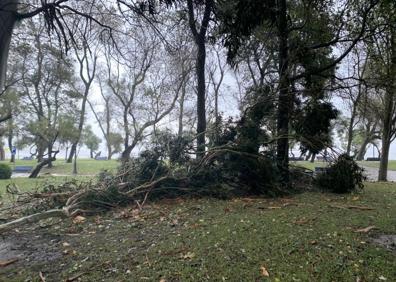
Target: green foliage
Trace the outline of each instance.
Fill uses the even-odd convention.
[[[318,186],[324,190],[329,191],[335,193],[348,193],[363,189],[364,185],[363,182],[367,179],[363,174],[364,169],[359,166],[352,158],[346,154],[341,154],[338,158],[326,171],[320,174],[316,177],[315,182]]]
[[[84,143],[91,152],[95,151],[99,149],[99,144],[101,143],[101,139],[95,135],[93,131],[92,132],[92,127],[89,125],[85,127],[82,138],[83,143]]]
[[[171,165],[182,165],[188,162],[190,159],[189,151],[192,150],[191,141],[193,137],[187,134],[182,136],[175,135],[169,131],[159,131],[156,135],[152,142],[149,146],[149,150],[164,159],[168,160]]]
[[[303,108],[296,111],[295,118],[293,123],[297,136],[297,137],[301,144],[301,151],[304,152],[309,151],[315,154],[317,154],[324,149],[330,146],[332,142],[331,133],[331,121],[337,118],[338,112],[331,103],[318,101],[316,101],[309,104]]]
[[[10,179],[12,174],[12,171],[10,166],[5,164],[0,164],[0,179]]]
[[[129,162],[123,163],[119,170],[118,175],[122,175],[121,179],[124,182],[128,182],[133,187],[140,185],[165,175],[169,171],[161,155],[157,152],[149,150],[147,150],[140,153],[139,157],[131,159]]]

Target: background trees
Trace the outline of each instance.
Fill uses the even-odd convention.
[[[211,1],[142,1],[138,3],[116,0],[105,3],[66,0],[36,3],[31,6],[20,4],[16,14],[3,16],[12,28],[14,19],[23,19],[24,23],[16,34],[17,48],[9,55],[23,59],[10,64],[10,72],[23,61],[22,83],[17,83],[14,88],[28,105],[23,111],[38,112],[36,121],[32,119],[22,121],[21,129],[34,142],[38,159],[42,159],[45,151],[51,156],[54,144],[67,148],[70,162],[82,140],[86,124],[95,121],[94,133],[103,135],[108,159],[117,153],[120,133],[123,139],[122,158],[125,161],[145,147],[146,138],[163,129],[176,130],[180,137],[184,131],[197,131],[195,153],[198,159],[205,155],[206,148],[220,133],[219,123],[226,120],[228,116],[243,117],[247,110],[266,99],[271,108],[260,122],[272,140],[268,148],[275,151],[278,168],[287,187],[289,154],[294,145],[313,156],[334,145],[331,132],[337,112],[331,104],[335,92],[348,104],[348,121],[339,122],[338,128],[345,141],[345,150],[359,159],[363,158],[369,143],[374,145],[381,134],[382,166],[381,171],[385,171],[390,142],[394,139],[393,56],[394,4],[388,1],[348,1],[340,5],[330,2],[304,1]],[[228,104],[229,108],[236,107],[221,117],[221,103],[226,104],[237,87],[240,97],[238,110],[236,104]],[[34,40],[27,42],[17,37],[20,32],[29,32]],[[44,69],[40,63],[52,60],[54,69]],[[374,118],[379,107],[385,110],[379,121]],[[50,35],[32,35],[38,32],[50,31]],[[226,53],[229,61],[234,68],[227,68]],[[38,54],[34,66],[31,54]],[[313,127],[309,122],[313,119],[319,121]],[[37,67],[36,76],[30,70]],[[44,83],[50,79],[52,84]]]

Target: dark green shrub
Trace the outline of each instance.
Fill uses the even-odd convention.
[[[9,166],[5,164],[0,164],[0,179],[10,179],[12,174],[12,170],[11,170],[10,166]]]
[[[346,154],[341,154],[338,158],[326,171],[318,175],[315,180],[316,185],[320,188],[334,193],[349,193],[354,191],[363,189],[364,185],[363,182],[367,179],[363,174],[364,169],[359,166],[351,157]]]

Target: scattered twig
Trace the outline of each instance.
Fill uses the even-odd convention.
[[[0,267],[5,267],[18,261],[20,259],[16,258],[13,258],[15,259],[12,259],[4,261],[0,261]]]
[[[42,272],[40,270],[39,275],[39,277],[41,281],[42,282],[46,282],[46,280]]]
[[[345,209],[349,209],[366,210],[375,210],[374,208],[362,206],[349,205],[347,206],[332,205],[328,205],[333,208]]]
[[[376,226],[368,226],[368,227],[360,229],[355,230],[354,232],[357,233],[367,233],[374,229],[378,229],[377,228]]]

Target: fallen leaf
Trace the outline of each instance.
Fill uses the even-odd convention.
[[[85,222],[86,218],[82,216],[77,216],[73,219],[73,223],[76,224],[80,224]]]
[[[187,252],[184,256],[183,254],[182,257],[184,259],[191,259],[195,257],[195,254],[191,252]]]
[[[164,279],[160,279],[160,282],[166,282],[166,280]]]
[[[314,240],[313,240],[309,243],[312,245],[317,245],[318,243],[318,241]]]
[[[356,201],[359,200],[359,196],[356,196],[352,198],[352,201]]]
[[[260,267],[260,268],[262,276],[267,277],[269,277],[269,273],[265,267],[263,266]]]
[[[64,247],[68,247],[71,245],[67,242],[65,242],[61,245]]]
[[[387,279],[387,278],[381,275],[379,278],[379,280],[384,281],[388,280]]]
[[[18,258],[13,258],[15,259],[5,260],[0,260],[0,267],[4,267],[14,263],[18,261]]]
[[[39,277],[41,281],[42,282],[46,282],[46,280],[42,272],[40,270],[39,275]]]
[[[300,225],[306,224],[310,222],[309,221],[308,219],[299,219],[301,220],[297,220],[293,223]]]
[[[367,233],[374,229],[378,229],[377,228],[376,226],[368,226],[368,227],[360,229],[355,230],[354,232],[357,233]]]

